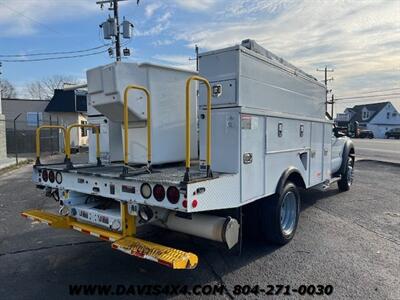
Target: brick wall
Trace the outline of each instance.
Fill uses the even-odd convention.
[[[0,115],[0,160],[5,158],[7,157],[6,146],[6,135],[5,120],[5,116],[1,114]]]

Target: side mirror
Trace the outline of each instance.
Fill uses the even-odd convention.
[[[337,138],[346,136],[346,134],[345,134],[338,129],[340,128],[334,127],[333,130],[335,138],[336,136]]]

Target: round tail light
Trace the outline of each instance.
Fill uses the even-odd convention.
[[[167,198],[170,203],[174,204],[178,203],[180,195],[178,188],[172,186],[167,189]]]
[[[146,199],[150,198],[152,194],[152,190],[150,185],[147,183],[143,183],[141,186],[140,190],[142,197]]]
[[[56,178],[55,179],[58,184],[61,184],[62,182],[62,176],[61,172],[56,172]]]
[[[48,175],[48,171],[46,170],[42,170],[42,180],[45,182],[47,182],[49,178]]]
[[[159,184],[156,184],[153,189],[153,195],[156,200],[160,202],[165,199],[165,190],[163,186]]]
[[[53,170],[49,171],[49,175],[48,178],[49,176],[49,181],[52,183],[54,183],[55,179],[55,175],[53,171],[51,171]]]

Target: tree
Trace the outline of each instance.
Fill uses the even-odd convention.
[[[16,93],[15,87],[7,80],[3,79],[1,79],[0,82],[1,98],[16,98],[17,94]]]
[[[78,83],[78,80],[74,76],[62,75],[55,75],[38,80],[32,82],[28,84],[26,88],[27,92],[32,99],[50,99],[53,97],[55,89],[62,89],[65,83],[74,84]]]

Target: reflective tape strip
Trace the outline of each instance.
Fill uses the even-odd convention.
[[[80,232],[83,230],[81,228],[74,226],[72,226],[73,229],[78,231]]]
[[[25,213],[21,213],[21,217],[22,216],[28,219],[33,221],[37,221],[48,225],[49,226],[51,226],[51,223],[47,221],[32,217],[32,216],[24,214]]]
[[[93,232],[88,232],[91,233],[89,234],[98,238],[100,238],[100,234]]]
[[[98,234],[100,233],[90,231],[76,226],[71,226],[73,229],[83,233],[88,234],[101,239],[104,240],[114,242],[117,240],[111,237],[108,237],[104,235]]]

